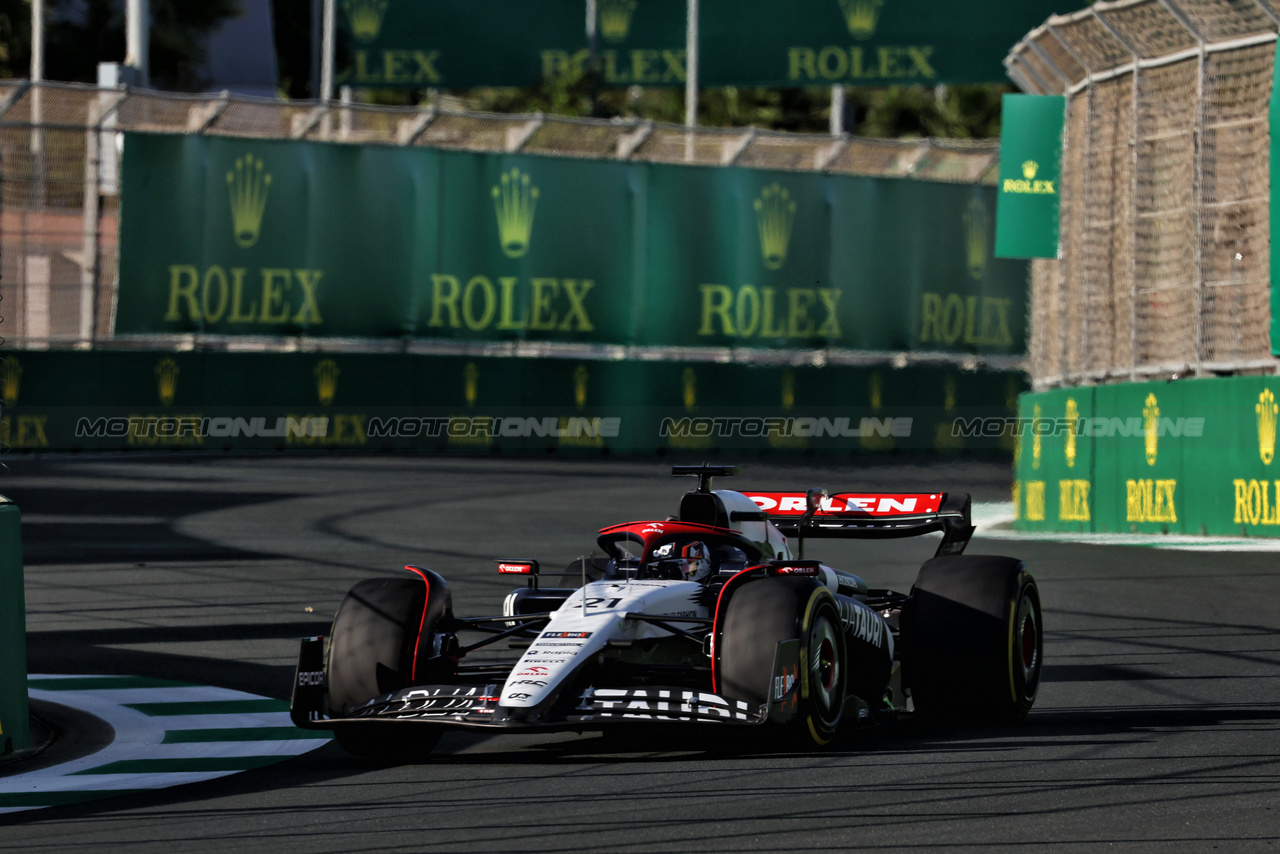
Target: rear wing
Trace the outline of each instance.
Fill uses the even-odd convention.
[[[962,554],[975,529],[971,523],[971,501],[969,493],[837,493],[829,496],[824,490],[815,489],[804,493],[743,492],[783,534],[797,539],[816,538],[894,538],[914,536],[941,531],[944,536],[936,555]]]

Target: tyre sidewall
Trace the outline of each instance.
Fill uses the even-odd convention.
[[[716,641],[718,689],[727,697],[758,705],[767,703],[778,642],[797,639],[800,644],[800,715],[788,726],[803,744],[820,745],[828,743],[842,720],[849,677],[844,630],[833,594],[812,578],[776,577],[746,582],[723,606],[722,629]],[[825,620],[832,628],[830,641],[838,669],[835,686],[828,692],[822,692],[810,668],[812,637]]]

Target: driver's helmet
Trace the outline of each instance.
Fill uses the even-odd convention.
[[[685,580],[694,581],[705,581],[712,575],[712,568],[709,550],[703,541],[695,541],[684,545],[680,552],[682,574]]]

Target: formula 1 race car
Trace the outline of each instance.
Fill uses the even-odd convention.
[[[673,474],[700,478],[669,520],[612,525],[598,532],[602,557],[581,557],[566,570],[556,588],[539,586],[539,562],[529,559],[499,560],[496,570],[527,582],[506,596],[500,616],[456,617],[446,579],[431,570],[408,565],[409,577],[362,580],[351,589],[336,613],[326,654],[324,637],[303,639],[293,690],[292,719],[298,727],[330,730],[350,753],[405,761],[429,752],[446,728],[494,730],[584,730],[666,723],[753,727],[811,745],[826,744],[843,724],[882,723],[908,711],[951,722],[1007,723],[1025,717],[1036,697],[1042,662],[1042,613],[1036,582],[1016,558],[962,555],[971,535],[969,495],[962,493],[905,494],[737,492],[710,488],[712,477],[737,474],[735,467],[675,466]],[[894,538],[942,532],[936,555],[924,563],[909,594],[869,588],[862,578],[803,557],[804,540],[819,538]],[[517,661],[483,660],[499,641],[524,650]]]

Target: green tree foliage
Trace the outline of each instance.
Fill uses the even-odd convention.
[[[125,51],[125,5],[119,0],[47,0],[45,79],[78,82],[96,82],[98,62],[123,62]],[[193,91],[203,87],[200,72],[206,58],[205,40],[209,32],[227,19],[240,14],[240,0],[150,0],[152,23],[149,54],[152,87],[169,90]],[[0,38],[4,39],[0,54],[0,73],[7,77],[27,77],[30,69],[30,4],[25,0],[0,0]]]
[[[0,0],[0,78],[26,77],[30,61],[30,13],[29,0]]]
[[[965,139],[999,137],[1001,96],[1012,88],[1004,85],[970,85],[950,87],[898,86],[879,88],[847,88],[844,127],[846,132],[865,137],[894,138],[928,137]],[[590,72],[579,72],[529,88],[483,88],[453,91],[444,95],[447,106],[501,113],[541,113],[575,117],[630,118],[680,124],[685,120],[684,89],[645,88],[609,89],[597,86]],[[726,88],[703,90],[699,96],[699,125],[711,127],[754,127],[792,132],[825,133],[830,129],[831,89],[827,87],[783,88]],[[426,98],[426,93],[386,91],[365,93],[366,100],[384,104],[415,104]]]
[[[645,88],[615,89],[600,87],[589,71],[582,71],[529,88],[482,88],[434,93],[400,90],[369,90],[358,93],[357,100],[386,105],[423,105],[434,97],[450,108],[526,114],[540,111],[549,115],[636,118],[677,124],[684,123],[684,89]],[[999,136],[1001,94],[1013,90],[1007,85],[969,85],[941,87],[907,86],[847,89],[844,127],[848,132],[862,136],[891,138],[906,137],[982,138]],[[703,90],[699,98],[699,123],[704,126],[751,127],[797,132],[826,133],[830,126],[831,89],[824,87],[778,89],[734,88]],[[274,0],[276,42],[279,61],[281,93],[290,98],[315,98],[310,89],[313,0]]]
[[[949,87],[898,86],[881,88],[848,88],[846,98],[845,131],[861,136],[888,138],[914,137],[985,138],[999,136],[1001,95],[1013,89],[1003,85],[969,85]],[[455,99],[468,108],[498,112],[526,113],[537,111],[558,115],[635,118],[683,124],[685,111],[683,89],[595,89],[588,74],[553,81],[532,89],[480,89],[453,93]],[[830,128],[831,90],[826,87],[768,89],[730,87],[702,91],[699,96],[699,125],[718,127],[754,127],[794,132],[824,133]]]

